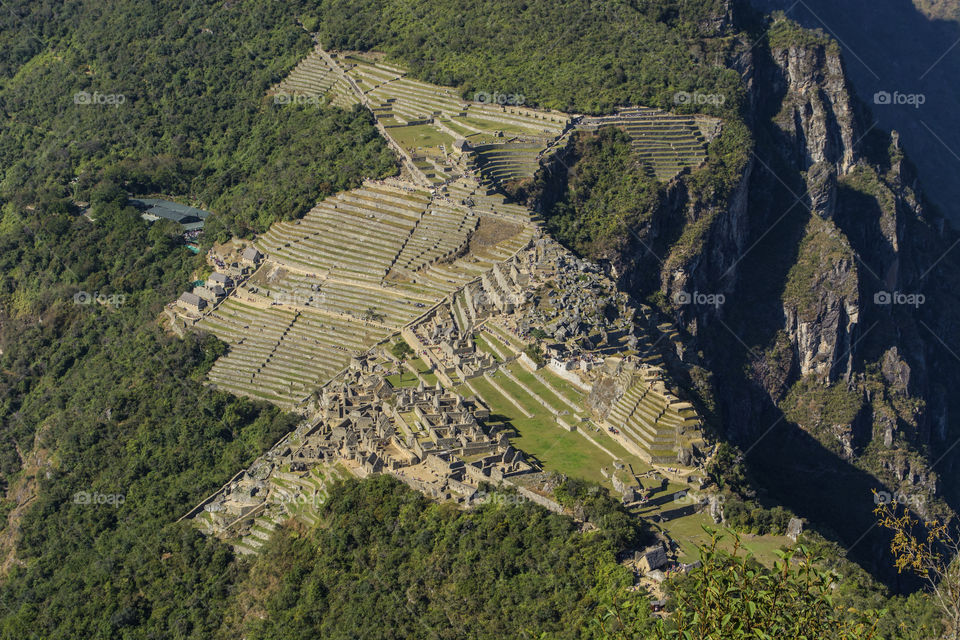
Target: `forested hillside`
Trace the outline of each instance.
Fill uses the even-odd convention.
[[[0,473],[6,493],[2,535],[2,636],[24,638],[205,637],[220,624],[219,607],[239,569],[229,549],[173,521],[292,427],[292,417],[203,387],[203,376],[225,347],[214,339],[167,337],[157,322],[163,304],[194,280],[203,261],[184,249],[176,227],[160,223],[148,226],[126,202],[128,193],[160,193],[215,210],[207,236],[264,229],[272,220],[297,216],[325,194],[357,184],[361,178],[395,172],[395,162],[366,112],[272,104],[264,91],[310,47],[310,36],[297,24],[298,7],[288,3],[188,4],[23,2],[9,5],[1,18],[0,145],[0,264]],[[77,202],[91,203],[88,217],[81,214]]]
[[[42,211],[66,206],[72,200],[89,201],[91,189],[106,176],[137,194],[170,194],[217,212],[210,229],[242,233],[265,230],[272,221],[301,215],[323,196],[358,184],[360,178],[395,172],[395,162],[365,111],[336,112],[313,105],[277,105],[264,94],[310,47],[310,35],[296,22],[306,3],[238,3],[220,6],[183,2],[155,4],[114,0],[100,3],[14,2],[0,19],[1,56],[0,81],[0,197],[17,206],[35,205]]]

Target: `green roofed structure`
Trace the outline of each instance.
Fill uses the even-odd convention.
[[[151,221],[163,218],[179,223],[185,231],[203,230],[204,221],[211,213],[196,208],[169,201],[157,199],[130,199],[129,203],[141,211],[143,218]]]

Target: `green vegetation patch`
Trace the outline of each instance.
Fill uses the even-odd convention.
[[[864,400],[862,392],[858,389],[850,389],[842,382],[825,385],[814,375],[808,375],[794,384],[781,403],[781,407],[788,419],[814,432],[837,425],[848,425],[853,421],[863,406]]]
[[[720,0],[693,3],[681,0],[652,3],[611,2],[587,4],[573,0],[508,0],[501,2],[438,0],[324,0],[321,9],[320,39],[326,47],[343,50],[381,50],[410,70],[419,79],[439,85],[459,87],[468,99],[478,92],[523,96],[523,103],[574,113],[609,112],[615,105],[642,104],[672,108],[675,92],[708,89],[710,93],[727,93],[726,105],[734,105],[740,88],[737,73],[709,64],[710,55],[690,47],[694,39],[721,36],[711,25],[728,10]],[[730,45],[720,39],[705,46],[719,51]]]
[[[575,135],[571,154],[566,163],[570,167],[567,183],[560,198],[544,211],[547,227],[553,236],[579,254],[594,257],[602,257],[619,248],[628,240],[630,232],[648,223],[654,212],[661,205],[662,193],[658,182],[635,157],[629,136],[617,128],[602,128],[596,133],[581,132]]]
[[[635,526],[609,527],[592,535],[580,535],[572,519],[552,514],[528,501],[491,501],[472,511],[463,512],[431,501],[387,476],[378,476],[361,482],[351,481],[335,485],[327,502],[320,508],[320,525],[308,531],[281,528],[254,563],[247,580],[240,586],[222,635],[249,639],[389,637],[406,639],[524,637],[530,632],[548,632],[553,639],[580,638],[596,614],[596,597],[592,590],[600,575],[610,588],[625,589],[631,582],[630,572],[616,564],[615,552],[626,539],[639,536]],[[248,615],[252,604],[262,615]]]
[[[832,222],[824,220],[813,214],[808,223],[805,236],[801,242],[796,262],[789,272],[782,296],[785,304],[794,307],[802,320],[813,320],[824,301],[825,293],[838,298],[855,299],[857,284],[855,258],[853,251],[845,237]]]
[[[327,194],[359,185],[363,178],[396,174],[396,160],[374,126],[372,115],[359,107],[349,111],[312,105],[276,104],[265,93],[312,48],[310,37],[295,21],[307,2],[261,3],[245,0],[224,7],[177,0],[143,7],[118,0],[84,2],[53,8],[46,3],[17,0],[8,5],[9,19],[0,33],[0,101],[4,106],[4,124],[0,129],[0,199],[20,205],[33,204],[41,214],[76,201],[89,201],[94,187],[105,178],[133,193],[177,196],[214,213],[207,222],[207,236],[223,241],[227,233],[263,232],[273,221],[300,216]]]

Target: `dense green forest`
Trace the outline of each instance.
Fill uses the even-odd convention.
[[[0,198],[18,206],[36,205],[40,212],[66,205],[72,200],[87,201],[95,185],[107,176],[134,193],[166,193],[215,211],[210,237],[222,237],[221,230],[242,234],[264,231],[272,221],[301,215],[323,196],[358,184],[360,179],[394,173],[397,165],[364,109],[347,112],[310,105],[278,105],[264,95],[311,47],[310,35],[296,22],[307,3],[244,2],[219,5],[181,1],[161,4],[121,1],[63,3],[51,1],[13,2],[0,18],[0,186]]]
[[[540,204],[551,236],[580,254],[595,258],[603,258],[606,252],[620,250],[632,230],[643,229],[664,199],[663,187],[635,157],[628,134],[611,126],[594,133],[574,133],[571,145],[552,163],[549,170],[540,172],[531,182],[518,188],[517,197]]]
[[[317,9],[321,41],[335,49],[378,49],[405,63],[416,76],[436,84],[461,87],[466,98],[479,91],[524,95],[526,103],[570,112],[603,113],[618,105],[643,104],[675,109],[674,95],[679,91],[701,91],[725,95],[724,106],[716,104],[716,114],[735,112],[742,88],[737,74],[712,63],[730,47],[728,26],[714,20],[723,0],[693,0],[584,2],[575,0],[544,2],[509,0],[500,2],[437,0],[323,0]]]
[[[589,535],[580,535],[574,521],[522,500],[489,502],[468,513],[448,504],[437,504],[385,475],[337,486],[323,509],[323,524],[311,531],[290,527],[274,537],[241,586],[230,625],[223,630],[223,638],[242,636],[259,640],[299,638],[498,638],[533,637],[545,631],[564,638],[597,637],[587,629],[598,600],[598,574],[604,574],[607,588],[624,588],[632,585],[632,574],[615,562],[617,549],[635,542],[640,534],[636,527],[606,527]]]
[[[42,217],[5,213],[0,238],[2,353],[2,479],[16,494],[31,493],[34,498],[13,531],[5,519],[5,543],[18,543],[0,594],[2,637],[70,638],[121,637],[127,628],[192,633],[211,628],[218,617],[201,607],[203,593],[225,589],[235,568],[230,550],[173,521],[203,495],[209,493],[293,426],[290,418],[273,408],[211,391],[200,382],[224,346],[215,339],[190,336],[185,341],[164,335],[156,321],[162,305],[188,282],[200,259],[184,249],[175,228],[145,225],[119,188],[103,186],[93,189],[95,224],[85,217],[49,211]]]

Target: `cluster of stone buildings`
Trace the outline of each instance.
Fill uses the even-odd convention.
[[[511,314],[526,302],[530,280],[529,274],[521,270],[522,266],[517,256],[507,263],[498,263],[489,271],[482,274],[481,278],[482,290],[486,302],[495,307],[497,311],[503,314]],[[475,307],[485,301],[475,300],[471,292],[467,301],[469,305]]]
[[[283,490],[273,478],[295,484],[308,482],[313,466],[342,464],[358,475],[388,473],[430,496],[469,504],[483,482],[498,483],[539,470],[526,461],[524,454],[511,446],[501,424],[486,425],[490,410],[475,398],[465,398],[438,385],[394,388],[373,367],[369,358],[355,358],[342,378],[320,391],[318,411],[310,422],[305,423],[203,505],[203,510],[221,526],[245,516],[271,507],[271,501],[303,498]]]
[[[196,315],[222,301],[236,285],[239,278],[257,267],[263,259],[263,255],[253,246],[245,248],[241,253],[239,262],[229,266],[217,259],[215,263],[221,271],[214,271],[202,285],[193,287],[192,291],[185,292],[177,299],[177,306],[188,313]]]
[[[454,386],[453,379],[466,380],[491,372],[496,369],[497,363],[493,356],[476,348],[469,326],[461,330],[454,318],[450,306],[442,304],[417,324],[404,330],[402,334],[405,340],[433,369],[438,378],[449,386]]]
[[[550,240],[540,239],[530,257],[534,261],[531,268],[545,284],[534,292],[531,308],[527,315],[526,324],[521,330],[540,328],[558,343],[567,345],[570,350],[593,351],[603,349],[614,351],[631,347],[630,340],[633,335],[636,309],[630,305],[627,295],[617,290],[615,284],[601,272],[597,266],[582,260]]]

